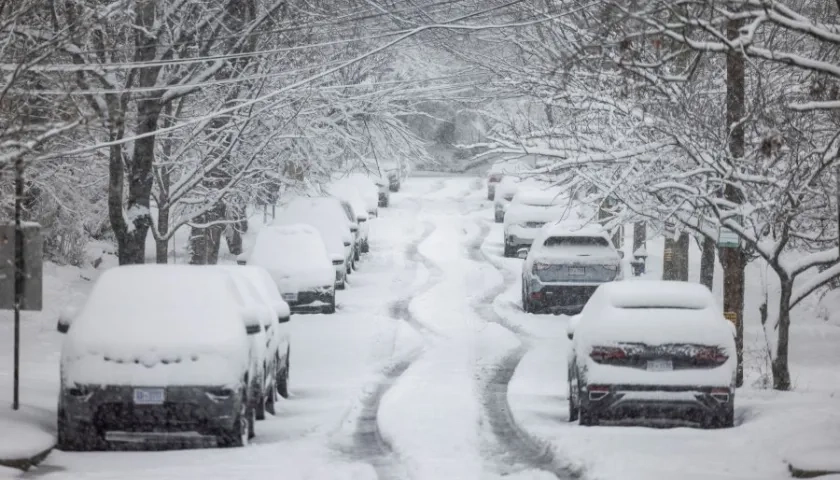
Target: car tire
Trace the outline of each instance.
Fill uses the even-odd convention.
[[[102,447],[102,441],[93,425],[85,424],[77,424],[75,429],[71,429],[66,419],[66,413],[60,407],[57,417],[57,437],[56,448],[62,451],[69,452],[79,452],[100,450]]]
[[[504,246],[504,250],[503,255],[505,258],[509,258],[514,257],[516,253],[515,248],[506,244]]]
[[[362,249],[360,244],[359,247],[355,249],[354,250],[354,257],[353,268],[356,268],[355,263],[356,262],[360,260],[361,256],[361,251]]]
[[[254,406],[254,415],[256,420],[264,420],[266,411],[265,407],[267,398],[266,391],[267,390],[258,385],[251,397],[255,399]]]
[[[364,241],[362,244],[361,248],[361,252],[364,253],[369,253],[369,245],[368,241]]]
[[[703,423],[703,427],[707,429],[715,429],[734,428],[735,424],[734,413],[734,408],[729,408],[725,414],[716,416],[707,417]]]
[[[278,372],[276,386],[277,384],[277,393],[285,399],[289,399],[289,382],[290,360],[290,350],[287,350],[286,357],[284,363],[285,365],[281,372]]]
[[[495,196],[494,193],[494,192],[488,190],[487,197],[488,200],[493,201]]]
[[[578,421],[579,415],[579,409],[574,397],[573,393],[573,389],[572,382],[570,381],[568,382],[569,392],[568,396],[569,412],[569,422],[574,422]]]
[[[579,425],[584,426],[596,426],[599,424],[599,420],[597,414],[591,411],[579,403],[578,408],[578,417]],[[578,385],[578,396],[580,396],[580,388]]]
[[[346,280],[342,280],[341,282],[336,284],[335,287],[336,290],[345,290],[346,288]]]
[[[245,447],[253,436],[254,410],[243,391],[243,398],[240,406],[240,410],[235,417],[233,426],[229,429],[225,429],[218,438],[218,442],[219,446],[226,448]]]
[[[495,223],[503,223],[504,219],[504,212],[495,212],[494,219],[495,219]]]

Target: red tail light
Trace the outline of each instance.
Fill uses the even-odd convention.
[[[696,350],[694,356],[695,361],[699,363],[722,365],[730,358],[725,354],[723,350],[717,347],[701,347]]]
[[[602,346],[593,346],[589,356],[597,363],[602,363],[617,360],[622,360],[627,358],[627,354],[624,349],[620,347]]]
[[[539,300],[543,298],[543,293],[541,292],[532,292],[530,296],[532,300]]]

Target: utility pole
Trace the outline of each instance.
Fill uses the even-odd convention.
[[[744,291],[746,255],[740,246],[734,248],[721,248],[720,255],[724,273],[724,309],[726,316],[736,325],[737,370],[736,383],[739,387],[743,385],[743,327]],[[745,134],[742,122],[745,117],[745,61],[741,51],[730,49],[726,55],[727,78],[726,103],[726,125],[729,130],[728,148],[733,167],[745,155]],[[726,200],[736,204],[743,203],[742,193],[733,185],[725,185],[723,194]],[[733,40],[739,37],[743,20],[729,20],[727,24],[727,39]]]
[[[15,246],[14,261],[14,352],[13,385],[13,410],[19,410],[20,364],[20,314],[24,296],[25,281],[24,244],[24,234],[22,226],[22,204],[24,193],[24,187],[23,174],[24,168],[23,155],[19,154],[15,161],[15,187],[14,224],[15,228],[14,241]]]

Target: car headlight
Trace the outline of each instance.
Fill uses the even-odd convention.
[[[538,271],[545,270],[549,269],[552,265],[547,263],[535,262],[533,265],[532,270],[534,271]]]

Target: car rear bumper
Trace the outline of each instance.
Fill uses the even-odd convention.
[[[528,292],[530,300],[536,309],[549,310],[554,313],[573,314],[579,313],[597,288],[599,284],[587,285],[574,285],[566,286],[537,284],[530,287],[533,289]]]
[[[635,418],[654,419],[679,419],[702,423],[710,417],[724,417],[730,413],[734,405],[734,391],[727,387],[695,386],[618,385],[588,385],[581,393],[580,403],[583,408],[600,419],[618,421]]]
[[[231,428],[237,420],[243,398],[241,392],[233,391],[227,396],[212,395],[221,389],[214,387],[161,387],[165,393],[165,400],[160,404],[152,405],[134,404],[134,386],[92,386],[88,395],[72,395],[66,390],[61,393],[61,404],[65,420],[69,426],[82,424],[92,426],[102,436],[113,441],[131,441],[130,437],[156,437],[148,440],[199,438],[216,435],[221,430]]]
[[[292,312],[295,313],[311,311],[316,310],[320,310],[324,305],[331,304],[333,300],[334,291],[330,290],[321,290],[317,291],[310,291],[298,292],[298,297],[296,301],[287,301]]]

